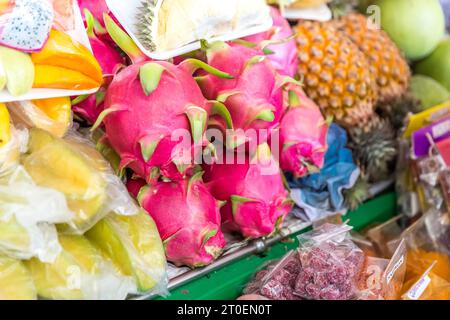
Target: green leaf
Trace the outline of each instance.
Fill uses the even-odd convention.
[[[149,96],[158,86],[161,79],[162,74],[166,69],[158,63],[151,62],[146,64],[141,67],[139,75],[142,87],[146,95]]]

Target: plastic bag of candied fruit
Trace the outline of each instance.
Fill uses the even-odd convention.
[[[252,281],[248,283],[248,284],[244,290],[244,295],[251,296],[259,295],[271,300],[297,300],[300,298],[294,295],[294,287],[297,276],[301,270],[301,266],[298,257],[298,252],[293,250],[288,253],[279,261],[272,261],[261,270],[256,273]]]
[[[298,254],[301,265],[301,269],[295,281],[294,290],[294,294],[302,299],[317,300],[351,300],[357,298],[358,292],[358,282],[361,276],[365,262],[365,256],[362,250],[351,240],[350,233],[352,227],[345,224],[338,225],[330,224],[324,224],[317,229],[299,236],[300,246],[298,250]]]

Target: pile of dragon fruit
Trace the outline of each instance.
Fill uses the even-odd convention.
[[[275,26],[273,30],[232,42],[203,43],[203,49],[187,56],[177,57],[171,61],[152,61],[144,56],[111,14],[91,1],[78,1],[88,21],[94,19],[89,36],[94,53],[102,68],[105,79],[103,87],[96,95],[87,97],[74,106],[74,111],[97,130],[104,132],[101,142],[113,149],[121,159],[117,171],[126,174],[128,189],[155,221],[165,246],[167,259],[175,265],[197,267],[210,264],[221,254],[226,245],[223,231],[236,232],[248,239],[270,236],[278,230],[293,206],[284,182],[282,169],[299,179],[323,167],[327,144],[328,123],[317,106],[305,95],[299,82],[293,78],[298,64],[295,40],[279,41],[293,35],[288,23],[275,8],[271,8]],[[269,49],[273,54],[265,55]]]

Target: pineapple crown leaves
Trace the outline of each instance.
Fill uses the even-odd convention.
[[[345,205],[347,206],[349,210],[353,210],[357,209],[360,205],[370,197],[370,186],[365,177],[360,176],[353,187],[349,189],[343,191],[345,201]]]
[[[397,155],[397,144],[395,132],[390,123],[385,119],[375,118],[369,126],[369,128],[351,128],[350,133],[351,141],[349,145],[354,152],[355,160],[362,166],[362,170],[366,172],[368,176],[368,178],[374,181],[378,181],[388,176],[390,172],[390,167],[394,162]]]
[[[333,17],[336,19],[346,15],[357,10],[359,0],[333,0],[329,5],[330,8],[332,12]]]

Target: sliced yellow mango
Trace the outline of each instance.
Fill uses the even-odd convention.
[[[97,81],[78,71],[61,67],[48,65],[37,65],[35,67],[35,76],[33,86],[35,88],[51,88],[56,89],[79,90],[87,90],[100,87],[102,81]]]
[[[71,123],[72,118],[71,105],[71,101],[70,97],[61,97],[57,98],[44,99],[36,100],[31,101],[36,107],[47,115],[51,119],[56,123],[61,125],[64,129],[62,130],[65,132],[55,132],[55,135],[62,137],[67,131]]]
[[[81,73],[90,78],[97,83],[101,83],[103,80],[102,70],[98,62],[94,56],[86,47],[72,39],[70,36],[63,32],[53,29],[50,33],[49,39],[43,49],[39,52],[31,54],[31,57],[34,64],[56,66],[65,69],[69,69]]]

